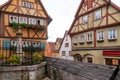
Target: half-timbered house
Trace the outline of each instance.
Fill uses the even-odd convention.
[[[72,41],[72,52],[71,52],[75,59],[80,61],[94,63],[99,64],[116,65],[120,64],[120,16],[120,8],[110,0],[81,0],[80,6],[79,7],[76,13],[75,18],[69,30],[69,33],[71,37]]]
[[[46,11],[41,1],[42,0],[8,0],[6,3],[0,6],[0,47],[4,47],[1,49],[1,53],[5,52],[2,50],[9,50],[11,45],[13,47],[15,47],[17,43],[16,39],[17,41],[16,33],[18,30],[18,26],[20,26],[22,30],[22,46],[26,48],[30,47],[31,45],[34,49],[34,47],[39,47],[39,51],[40,50],[44,51],[46,46],[46,41],[48,37],[47,28],[52,19],[51,18]],[[3,48],[6,47],[8,48]]]

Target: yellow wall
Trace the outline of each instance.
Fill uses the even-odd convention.
[[[84,58],[85,60],[85,55],[92,55],[93,57],[93,61],[94,59],[93,63],[98,64],[103,64],[103,59],[102,50],[95,50],[97,51],[93,50],[89,51],[91,50],[86,50],[84,51],[72,51],[71,54],[73,55],[80,54],[83,60],[83,62],[85,62]]]

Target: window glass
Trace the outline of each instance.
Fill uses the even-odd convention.
[[[117,30],[109,30],[108,33],[108,39],[116,39],[117,37]]]
[[[31,24],[35,25],[36,23],[36,19],[30,18],[29,19],[29,24]]]
[[[27,24],[27,18],[23,17],[19,17],[19,23],[23,23]]]
[[[27,7],[27,2],[23,2],[22,5],[23,7]]]
[[[84,35],[80,35],[80,42],[84,42]]]
[[[99,40],[104,40],[104,32],[99,32],[97,33],[98,39]]]
[[[87,41],[92,41],[92,33],[89,33],[87,36]]]
[[[100,9],[96,11],[95,11],[94,15],[94,19],[97,20],[101,19],[101,9]]]
[[[18,23],[18,18],[19,17],[15,16],[10,15],[9,18],[9,22],[12,23],[13,22]]]
[[[86,16],[83,16],[83,24],[87,24],[88,22],[88,15],[84,15]]]

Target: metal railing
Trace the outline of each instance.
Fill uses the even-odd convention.
[[[0,66],[27,66],[41,63],[43,60],[43,54],[40,54],[41,48],[39,47],[22,47],[22,53],[17,53],[16,51],[16,47],[14,47],[10,46],[12,47],[7,48],[9,47],[1,47],[0,50]]]

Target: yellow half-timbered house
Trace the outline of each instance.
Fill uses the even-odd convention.
[[[120,63],[120,16],[120,8],[110,0],[81,0],[80,6],[79,7],[76,13],[75,18],[69,30],[69,33],[71,37],[72,41],[72,52],[71,52],[75,59],[76,60],[98,64],[116,65],[119,65]]]
[[[31,44],[34,47],[40,47],[40,50],[44,51],[45,49],[46,41],[48,37],[47,30],[49,28],[47,28],[52,19],[51,18],[46,11],[41,1],[42,0],[8,0],[6,3],[0,6],[0,47],[4,47],[1,49],[1,53],[5,52],[2,50],[9,50],[10,48],[10,46],[16,46],[17,42],[16,41],[16,33],[18,30],[18,26],[21,26],[22,32],[22,46],[25,47],[29,47]],[[7,45],[7,48],[3,48],[6,47]]]

